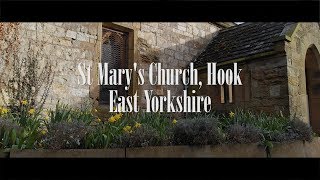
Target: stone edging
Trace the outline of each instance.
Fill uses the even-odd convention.
[[[150,147],[128,148],[100,149],[81,149],[45,150],[13,150],[8,154],[0,153],[0,157],[7,158],[5,157],[16,158],[185,158],[189,157],[192,158],[262,158],[267,158],[267,152],[264,147],[260,146],[257,144],[222,144],[224,145],[209,146],[211,145],[203,146],[166,146]],[[298,141],[282,144],[274,144],[274,146],[270,152],[272,158],[283,157],[301,157],[299,158],[308,157],[320,157],[320,138],[314,138],[313,142],[306,142]]]

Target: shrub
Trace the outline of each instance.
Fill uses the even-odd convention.
[[[307,124],[300,120],[296,119],[295,119],[291,121],[289,125],[291,128],[293,132],[293,133],[297,134],[296,140],[297,139],[299,140],[312,141],[313,133],[312,128]]]
[[[256,143],[260,141],[262,135],[262,131],[258,128],[254,126],[250,125],[246,125],[234,124],[228,128],[227,133],[228,141],[232,143]]]
[[[132,131],[134,132],[129,133],[125,133],[121,138],[120,143],[122,147],[139,147],[154,146],[167,145],[169,140],[167,139],[162,139],[159,133],[153,128],[148,125],[143,124],[140,128],[137,128]]]
[[[48,130],[48,132],[44,135],[43,142],[42,142],[45,148],[54,149],[66,149],[79,148],[83,142],[83,139],[89,130],[88,126],[87,126],[82,122],[76,121],[72,121],[74,122],[62,122],[52,123],[47,126]]]
[[[281,132],[285,132],[286,128],[287,127],[289,122],[289,118],[282,115],[282,113],[271,115],[270,115],[263,113],[254,113],[250,111],[237,110],[234,112],[230,112],[226,117],[225,115],[220,118],[221,123],[223,128],[227,128],[231,125],[234,124],[247,125],[251,125],[256,127],[266,132],[274,132],[276,131]]]
[[[23,127],[21,126],[15,121],[7,119],[0,119],[0,148],[4,148],[2,149],[8,148],[23,149],[27,148],[28,149],[33,148],[37,145],[36,144],[40,138],[40,133],[38,129],[39,125],[39,121],[33,121],[29,119],[27,123],[29,125]]]
[[[309,141],[309,142],[312,141],[313,133],[313,132],[310,126],[302,121],[297,119],[295,119],[290,121],[287,127],[287,130],[283,133],[275,133],[270,135],[270,139],[273,141],[278,142],[282,142],[298,140]]]
[[[221,143],[224,139],[224,135],[221,130],[218,126],[217,119],[213,118],[200,118],[198,119],[188,119],[180,120],[173,129],[173,143],[179,145],[179,144],[184,145],[199,145],[216,144]]]
[[[21,129],[18,125],[18,124],[12,121],[1,119],[0,120],[0,147],[1,149],[10,148],[14,145],[16,145],[16,134],[20,132],[21,130]]]

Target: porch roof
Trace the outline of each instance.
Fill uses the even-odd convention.
[[[251,23],[245,23],[227,28],[220,31],[218,33],[211,41],[207,46],[203,52],[195,59],[194,63],[195,67],[199,67],[206,66],[206,62],[215,62],[219,63],[252,56],[259,54],[267,54],[274,51],[276,42],[280,41],[285,40],[288,31],[292,31],[293,27],[297,23],[279,22],[255,22]]]

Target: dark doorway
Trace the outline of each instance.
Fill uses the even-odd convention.
[[[311,46],[307,51],[306,56],[306,65],[305,69],[306,77],[306,88],[308,97],[309,115],[310,124],[315,133],[320,133],[320,64],[319,53],[315,46]]]

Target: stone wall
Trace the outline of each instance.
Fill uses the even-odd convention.
[[[286,42],[285,48],[287,56],[288,72],[288,82],[289,100],[290,112],[291,116],[295,116],[307,123],[309,123],[309,118],[308,97],[306,89],[306,79],[305,72],[306,54],[308,49],[313,45],[320,51],[320,36],[319,38],[320,30],[319,23],[299,23],[296,29],[291,38],[291,42]],[[320,66],[319,69],[320,72]]]
[[[46,59],[56,63],[55,68],[55,76],[51,91],[47,101],[47,107],[53,107],[58,101],[75,106],[83,104],[90,100],[89,95],[98,89],[85,85],[78,85],[78,80],[79,74],[77,68],[78,63],[83,62],[87,64],[94,64],[100,61],[100,53],[102,25],[106,23],[19,23],[19,53],[26,55],[29,47],[36,51],[40,52],[39,61]],[[219,28],[213,24],[205,23],[144,23],[137,22],[133,23],[112,23],[124,27],[131,29],[134,33],[134,47],[132,47],[134,51],[133,62],[137,62],[141,68],[147,68],[151,62],[159,62],[163,63],[163,68],[184,68],[205,46]],[[163,94],[168,87],[161,86],[153,87],[146,85],[137,89],[141,95],[142,89],[155,89],[158,95]],[[170,87],[174,94],[182,92],[183,86],[177,87]],[[144,104],[144,99],[141,99],[141,103]],[[1,62],[5,62],[2,57]],[[0,72],[5,70],[4,67]],[[1,42],[2,46],[5,43]]]
[[[91,65],[95,56],[95,48],[97,47],[98,31],[99,23],[19,23],[18,29],[19,37],[19,53],[21,53],[19,59],[23,59],[24,56],[30,55],[30,52],[37,52],[37,58],[40,63],[47,60],[53,62],[55,75],[50,93],[46,102],[47,107],[52,107],[56,104],[58,100],[64,103],[78,106],[88,100],[89,88],[88,86],[81,86],[77,85],[77,71],[76,67],[79,62],[85,62]]]
[[[135,60],[139,65],[141,67],[147,70],[145,73],[145,79],[148,79],[148,68],[151,62],[158,62],[162,63],[162,68],[186,68],[191,61],[197,56],[197,54],[203,50],[214,35],[219,29],[217,26],[207,23],[114,23],[131,29],[133,29],[136,33],[136,41],[135,46],[137,54]],[[143,96],[143,90],[147,89],[154,90],[155,95],[165,95],[167,90],[171,90],[172,95],[181,95],[184,87],[182,85],[176,86],[152,86],[147,83],[143,86],[137,87],[138,93],[139,96]],[[141,108],[144,108],[145,102],[145,98],[140,98]]]
[[[239,68],[242,69],[240,76],[243,85],[237,86],[233,86],[233,102],[229,103],[227,99],[225,103],[221,103],[221,97],[220,86],[202,86],[200,93],[209,95],[213,101],[213,110],[229,112],[229,111],[233,111],[238,108],[260,112],[260,111],[272,113],[283,111],[281,113],[288,115],[289,113],[288,101],[286,57],[282,54],[278,54],[270,57],[256,59],[239,63]],[[202,81],[207,82],[206,69],[202,73]],[[226,69],[231,67],[225,66],[220,68]]]

